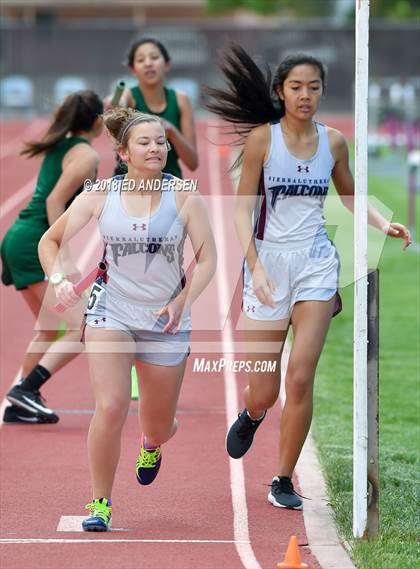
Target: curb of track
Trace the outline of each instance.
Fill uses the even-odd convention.
[[[306,532],[308,540],[308,546],[323,569],[356,569],[337,533],[332,510],[328,503],[328,497],[326,484],[318,458],[315,445],[310,431],[296,467],[296,472],[302,494],[309,497],[310,501],[304,503],[303,513]],[[290,343],[287,341],[283,351],[281,371],[282,380],[285,376],[290,352]],[[284,381],[283,379],[280,395],[282,406],[285,400]]]

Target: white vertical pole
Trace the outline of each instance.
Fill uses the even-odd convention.
[[[367,178],[368,94],[369,14],[369,0],[356,0],[356,28],[355,32],[356,56],[355,83],[355,193],[354,224],[355,246],[354,266],[355,284],[354,313],[354,426],[353,449],[353,534],[356,539],[364,536],[367,524],[367,439],[368,435],[367,414],[367,192],[368,182]]]

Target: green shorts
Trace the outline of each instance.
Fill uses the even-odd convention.
[[[16,221],[6,234],[1,244],[2,273],[1,277],[3,284],[7,286],[13,284],[17,290],[25,289],[29,285],[45,280],[45,275],[38,257],[38,244],[43,234],[48,229],[44,226],[38,226]]]

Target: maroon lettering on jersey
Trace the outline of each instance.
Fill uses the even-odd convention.
[[[147,225],[144,223],[139,224],[135,223],[133,223],[132,226],[132,230],[135,231],[139,231],[137,230],[144,231],[147,229]]]

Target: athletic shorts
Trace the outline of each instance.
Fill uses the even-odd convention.
[[[127,333],[136,343],[136,350],[135,357],[141,361],[155,365],[172,366],[179,365],[190,353],[189,344],[191,319],[189,315],[184,318],[182,329],[175,334],[162,332],[164,327],[168,321],[168,316],[158,318],[152,313],[162,308],[162,304],[154,306],[145,306],[139,303],[133,302],[109,293],[107,286],[99,279],[92,287],[91,293],[86,314],[86,325],[92,328],[99,328],[117,330]]]
[[[330,240],[324,238],[304,247],[290,245],[286,247],[282,245],[279,251],[279,246],[256,240],[259,259],[274,285],[275,290],[272,294],[275,304],[274,308],[263,304],[257,298],[252,285],[252,277],[245,261],[244,265],[243,312],[251,319],[266,321],[289,319],[295,303],[301,301],[328,301],[337,293],[337,300],[334,315],[338,314],[341,310],[341,300],[338,294],[338,284],[340,265],[339,259],[335,246]]]
[[[26,288],[30,285],[45,280],[45,275],[38,257],[38,244],[43,234],[48,228],[44,226],[32,225],[28,223],[22,223],[18,220],[12,226],[5,235],[1,245],[2,273],[1,277],[3,284],[7,286],[13,284],[18,291]]]

